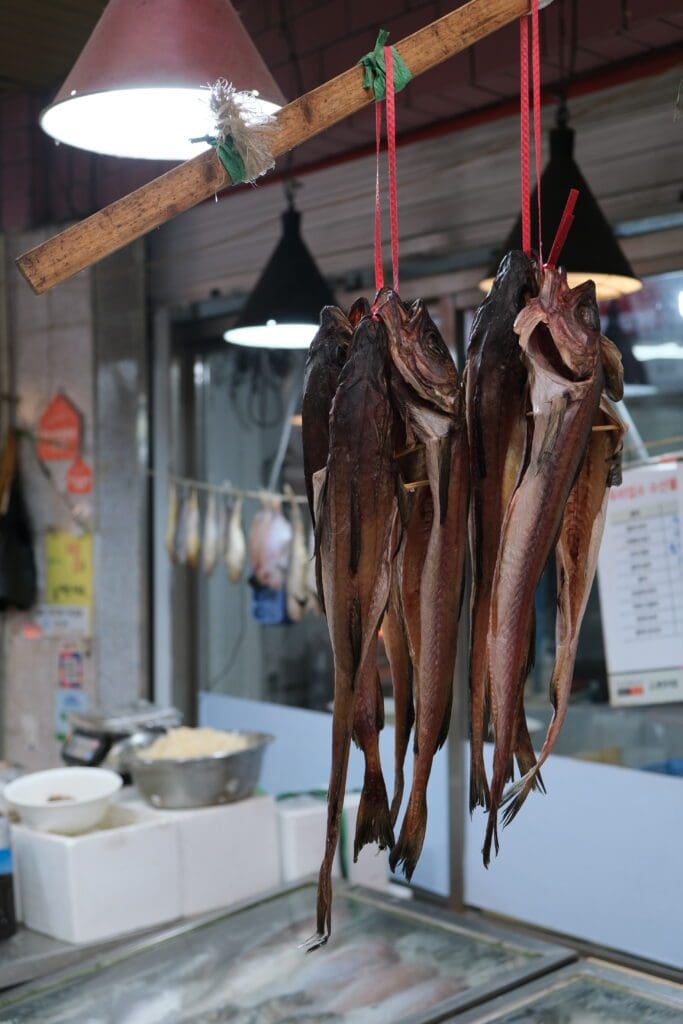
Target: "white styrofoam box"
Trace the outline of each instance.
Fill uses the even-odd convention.
[[[155,814],[142,809],[113,805],[104,827],[84,835],[73,837],[38,832],[19,825],[12,826],[12,845],[18,867],[17,874],[24,923],[34,930],[75,944],[99,941],[172,921],[181,915],[179,884],[179,853],[175,822],[166,814]]]
[[[277,809],[283,882],[290,882],[318,872],[324,851],[327,810],[326,800],[303,794],[277,802]],[[351,793],[346,796],[344,804],[344,822],[342,831],[346,864],[351,882],[365,885],[373,888],[386,889],[389,885],[388,851],[379,851],[375,845],[367,846],[360,852],[357,863],[353,862],[354,840],[360,793]],[[341,876],[340,856],[337,850],[333,867],[333,876]]]
[[[180,891],[181,913],[188,916],[227,906],[260,894],[279,885],[281,876],[275,805],[271,796],[256,796],[236,803],[172,812],[177,831],[180,861]]]
[[[311,795],[302,794],[278,801],[276,805],[280,851],[282,882],[289,883],[318,872],[324,851],[327,810],[326,802]],[[333,875],[339,877],[341,873],[339,855],[337,850],[333,867]]]

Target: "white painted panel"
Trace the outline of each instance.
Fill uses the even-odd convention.
[[[262,788],[272,794],[327,788],[330,766],[331,718],[329,714],[292,707],[202,692],[200,696],[199,724],[214,727],[263,731],[273,733],[278,739],[267,749],[261,781]],[[448,788],[447,755],[442,751],[436,757],[428,791],[429,819],[426,840],[413,880],[416,885],[444,896],[449,893]],[[393,786],[393,728],[387,726],[381,734],[380,749],[387,787],[390,793]],[[352,746],[346,790],[361,788],[363,779],[362,754]],[[410,783],[410,764],[406,776],[406,791]]]
[[[468,904],[683,969],[683,785],[680,779],[553,755],[543,770],[548,796],[532,794],[516,820],[501,833],[501,851],[487,871],[483,866],[480,853],[484,831],[484,817],[477,813],[466,827],[465,898]],[[490,768],[491,747],[486,751]]]

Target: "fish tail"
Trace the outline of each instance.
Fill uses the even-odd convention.
[[[490,804],[490,794],[483,757],[483,753],[480,748],[476,753],[472,749],[470,765],[470,778],[469,801],[470,815],[478,805],[488,811]]]
[[[490,863],[492,846],[495,848],[496,857],[499,852],[499,844],[497,822],[497,813],[491,805],[489,812],[487,827],[482,852],[484,865],[487,869]]]
[[[411,879],[422,849],[426,832],[427,816],[426,791],[421,787],[418,792],[413,788],[403,821],[399,838],[390,855],[390,866],[393,872],[402,867],[406,879]]]
[[[526,723],[523,716],[519,724],[515,755],[521,776],[520,781],[531,775],[531,788],[540,790],[545,793],[545,786],[537,766],[536,757]]]
[[[376,842],[381,850],[394,845],[394,836],[386,787],[379,764],[366,764],[365,777],[358,810],[354,846],[354,862],[356,862],[360,851],[366,845]]]
[[[501,806],[505,808],[503,819],[503,827],[507,827],[512,822],[519,812],[531,791],[538,788],[545,794],[545,788],[540,777],[538,766],[534,765],[527,774],[522,777],[504,794]]]

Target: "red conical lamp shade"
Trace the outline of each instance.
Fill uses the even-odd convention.
[[[61,142],[104,154],[142,158],[181,160],[195,156],[207,144],[193,144],[188,140],[212,132],[208,86],[220,77],[229,80],[239,92],[254,93],[248,105],[257,112],[274,111],[285,102],[281,92],[229,0],[110,0],[73,68],[52,104],[40,115],[43,129]]]

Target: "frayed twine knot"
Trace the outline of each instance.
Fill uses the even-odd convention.
[[[252,182],[273,168],[275,163],[272,153],[272,141],[275,118],[272,114],[264,113],[253,94],[237,91],[232,84],[224,79],[219,79],[211,86],[210,107],[215,123],[214,134],[193,139],[192,142],[207,141],[212,145],[233,183]]]

